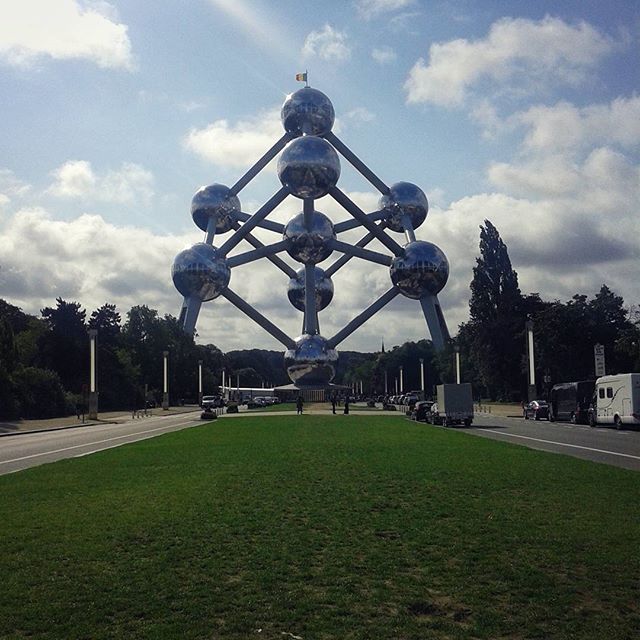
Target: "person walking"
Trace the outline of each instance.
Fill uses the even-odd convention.
[[[343,412],[345,415],[349,414],[349,402],[350,400],[349,395],[346,395],[345,397],[344,404],[344,408]]]
[[[297,415],[301,415],[303,412],[303,400],[302,395],[298,395],[296,402],[297,414]]]
[[[335,390],[331,395],[332,412],[335,416],[336,412],[336,408],[337,398]]]

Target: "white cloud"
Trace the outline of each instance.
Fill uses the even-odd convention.
[[[134,66],[127,26],[115,21],[113,8],[106,2],[83,5],[76,0],[21,0],[17,2],[0,2],[0,57],[13,65],[28,65],[44,55],[58,60],[69,59],[87,59],[104,68],[120,68],[132,70]]]
[[[341,31],[335,30],[330,24],[325,24],[324,28],[319,31],[313,31],[309,33],[305,41],[302,52],[305,57],[312,57],[317,56],[327,61],[338,62],[342,62],[348,60],[351,55],[351,49],[348,43],[346,33]]]
[[[397,59],[397,54],[391,47],[387,46],[383,46],[372,49],[371,55],[374,60],[378,63],[382,65],[390,63]]]
[[[48,193],[58,197],[67,198],[79,198],[123,204],[140,204],[149,205],[154,195],[154,181],[153,174],[141,166],[134,163],[124,162],[120,169],[107,171],[104,175],[96,175],[89,161],[72,160],[67,162],[52,172],[55,182],[48,188]]]
[[[613,44],[609,39],[586,22],[570,25],[560,19],[547,16],[541,20],[502,18],[493,24],[486,38],[474,41],[459,39],[431,45],[428,62],[421,58],[414,65],[405,84],[408,103],[432,103],[448,107],[462,105],[474,87],[484,80],[503,89],[518,92],[543,88],[550,84],[565,83],[576,85],[587,80],[590,72],[601,59],[612,50]]]
[[[625,148],[637,147],[640,143],[640,96],[635,95],[630,98],[620,97],[607,104],[591,105],[581,108],[566,102],[562,102],[550,107],[539,105],[514,115],[510,120],[528,128],[523,145],[530,150],[559,150],[584,147],[595,144],[615,144]]]
[[[18,178],[12,170],[3,167],[0,171],[0,195],[5,203],[8,204],[12,199],[24,197],[31,189],[31,186]]]
[[[376,119],[375,114],[365,107],[356,107],[345,114],[345,118],[351,121],[358,123],[366,123],[371,122]]]
[[[417,0],[356,0],[355,4],[359,15],[368,20],[379,16],[383,14],[396,11],[407,8],[415,4]]]
[[[217,165],[238,168],[245,168],[254,164],[284,133],[280,119],[280,108],[260,113],[250,119],[231,124],[226,119],[217,120],[201,129],[192,129],[187,135],[184,140],[185,147],[202,158]]]

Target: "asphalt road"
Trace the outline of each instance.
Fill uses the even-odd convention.
[[[99,451],[197,425],[202,423],[199,417],[199,411],[194,412],[168,415],[161,415],[127,421],[120,424],[103,424],[68,428],[55,431],[24,433],[0,438],[0,474],[5,474],[66,458],[83,456]]]
[[[81,456],[200,424],[199,411],[191,413],[157,416],[127,421],[120,424],[106,424],[69,428],[56,431],[28,433],[0,438],[0,474],[5,474],[66,458]],[[587,426],[545,421],[526,421],[521,418],[503,417],[487,414],[476,414],[472,428],[457,428],[471,435],[490,438],[541,450],[568,455],[588,460],[640,471],[640,431],[624,430],[620,431],[610,428],[591,428]]]
[[[614,428],[599,427],[593,428],[586,425],[574,425],[562,422],[535,421],[512,417],[501,417],[489,414],[476,414],[473,426],[462,430],[474,435],[504,441],[545,451],[567,455],[629,469],[640,471],[640,431],[630,430],[618,431]]]

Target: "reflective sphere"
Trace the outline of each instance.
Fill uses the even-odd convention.
[[[406,297],[417,299],[428,293],[434,295],[440,292],[446,284],[449,273],[449,265],[445,254],[436,245],[421,240],[405,244],[403,254],[394,259],[390,268],[390,273],[393,284],[397,286]]]
[[[385,220],[390,229],[397,232],[403,232],[402,219],[404,215],[408,216],[414,229],[418,228],[425,220],[428,212],[428,203],[427,198],[423,191],[417,186],[411,183],[405,182],[398,182],[391,186],[389,194],[380,197],[379,206],[381,210],[385,210],[387,214]]]
[[[319,335],[305,334],[296,339],[296,348],[285,351],[285,364],[289,377],[293,383],[303,386],[308,385],[326,384],[334,378],[338,355],[336,350],[328,347],[326,339]]]
[[[340,174],[340,163],[337,152],[328,142],[321,138],[313,136],[304,136],[294,140],[287,145],[280,156],[277,167],[278,176],[283,186],[293,195],[300,198],[319,198],[327,194],[330,188],[336,185]]]
[[[324,270],[316,266],[314,267],[315,273],[315,293],[316,307],[317,311],[321,311],[329,305],[333,297],[334,291],[334,286],[332,280],[326,276]],[[305,295],[306,291],[305,282],[305,269],[302,268],[297,271],[296,277],[290,279],[288,287],[288,298],[292,305],[297,309],[304,312],[305,308]]]
[[[197,243],[190,248],[184,250],[177,255],[172,266],[172,278],[175,286],[184,297],[195,297],[204,302],[218,297],[228,286],[230,279],[230,270],[224,258],[218,257],[216,248],[204,243]]]
[[[221,184],[214,184],[200,188],[193,197],[191,207],[192,218],[197,226],[206,232],[210,216],[217,215],[216,233],[225,233],[232,229],[232,225],[236,218],[236,213],[240,211],[241,207],[238,197],[232,194],[229,188]]]
[[[318,211],[314,211],[309,230],[305,225],[304,214],[300,213],[292,218],[285,227],[283,237],[287,242],[287,251],[293,259],[304,264],[315,264],[324,260],[331,255],[332,251],[331,243],[335,236],[333,224],[326,215]]]
[[[333,105],[327,96],[318,90],[309,87],[305,87],[288,96],[281,109],[281,121],[286,131],[298,135],[304,134],[315,135],[324,135],[331,131],[335,117]]]

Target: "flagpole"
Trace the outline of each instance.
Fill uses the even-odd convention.
[[[307,89],[309,87],[308,78],[308,70],[305,70],[305,81]]]

